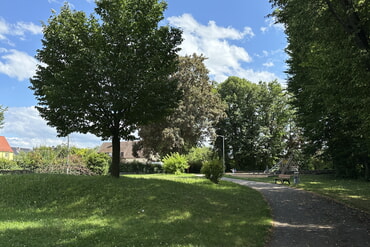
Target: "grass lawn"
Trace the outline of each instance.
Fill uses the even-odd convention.
[[[25,175],[0,175],[0,246],[111,246],[259,246],[263,247],[271,228],[271,217],[269,208],[259,193],[249,188],[226,182],[216,185],[204,179],[188,175],[180,176],[163,175],[139,176],[127,176],[116,179],[109,177],[97,177],[35,174]]]
[[[343,179],[335,178],[334,175],[300,175],[300,183],[294,186],[292,178],[291,181],[292,182],[291,186],[314,192],[332,198],[348,205],[349,206],[357,208],[366,212],[370,214],[370,183],[363,180],[349,179]],[[269,177],[265,178],[242,178],[244,179],[272,183],[274,182],[273,177]]]

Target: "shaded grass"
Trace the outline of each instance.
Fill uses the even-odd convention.
[[[23,175],[0,176],[0,246],[166,246],[263,246],[271,226],[270,210],[260,194],[246,187],[226,182],[216,185],[207,180],[190,176],[166,176],[162,175],[142,176],[128,176],[117,179],[109,177],[86,177],[61,175],[29,174]]]
[[[370,214],[370,183],[363,180],[353,179],[345,179],[337,178],[333,175],[306,175],[302,174],[300,177],[300,183],[297,185],[291,184],[291,186],[314,192],[334,199],[343,203],[347,205],[361,210],[366,212]],[[243,179],[270,183],[274,183],[274,177],[268,177],[264,178],[241,178]],[[238,177],[232,177],[235,178],[240,178]],[[291,178],[291,182],[293,181]]]

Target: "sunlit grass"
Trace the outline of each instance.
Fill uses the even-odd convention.
[[[351,179],[341,179],[337,178],[333,175],[300,175],[300,182],[297,186],[292,183],[290,186],[300,188],[305,190],[310,191],[332,198],[348,205],[349,206],[357,208],[366,212],[370,214],[370,183],[363,180]],[[243,178],[248,180],[264,182],[273,183],[274,181],[273,177],[268,177],[266,178]]]
[[[271,226],[270,210],[260,194],[246,187],[226,182],[216,185],[207,180],[190,175],[178,176],[155,175],[149,176],[128,176],[117,179],[109,177],[82,177],[61,175],[30,174],[0,176],[0,246],[163,246],[263,246]]]

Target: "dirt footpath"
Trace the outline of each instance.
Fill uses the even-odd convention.
[[[223,178],[223,180],[233,182],[253,188],[261,192],[271,207],[273,216],[273,233],[267,247],[295,246],[300,247],[329,247],[333,246],[348,247],[370,247],[370,217],[369,215],[347,207],[341,204],[321,196],[311,193],[291,188],[287,186],[227,178]]]

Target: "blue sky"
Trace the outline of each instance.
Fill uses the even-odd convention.
[[[238,76],[249,80],[253,82],[277,80],[284,84],[286,67],[285,62],[287,57],[284,51],[286,40],[282,26],[274,24],[273,19],[265,17],[273,11],[267,0],[168,0],[168,6],[163,23],[182,28],[184,40],[180,55],[198,53],[207,57],[206,65],[210,72],[210,77],[218,82],[222,82],[229,76]],[[34,74],[37,62],[35,58],[36,50],[41,48],[42,31],[41,22],[46,23],[52,9],[58,12],[64,1],[56,0],[14,0],[0,2],[0,104],[9,108],[5,114],[5,126],[0,131],[0,135],[6,136],[11,146],[24,147],[30,148],[43,145],[55,145],[66,143],[66,138],[57,138],[55,129],[48,127],[45,121],[40,118],[34,107],[37,103],[32,92],[28,87],[30,86],[29,78]],[[80,147],[94,147],[100,145],[100,139],[92,135],[72,134],[70,138],[71,144]],[[73,8],[91,13],[95,7],[94,0],[68,0]]]

